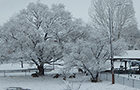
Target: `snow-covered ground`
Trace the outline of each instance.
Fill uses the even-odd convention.
[[[11,70],[24,69],[32,68],[36,68],[35,64],[34,66],[33,64],[32,66],[28,64],[24,64],[22,69],[20,63],[7,63],[5,64],[0,64],[0,70]]]
[[[27,88],[33,90],[140,90],[140,89],[138,89],[122,85],[118,84],[116,84],[112,85],[111,82],[107,81],[104,81],[96,83],[92,83],[89,81],[89,77],[82,74],[76,74],[76,78],[71,78],[73,79],[67,78],[65,82],[61,76],[58,78],[53,78],[53,76],[57,73],[61,72],[61,70],[56,68],[56,69],[50,72],[47,72],[45,76],[35,78],[30,76],[30,74],[28,74],[25,76],[24,74],[18,73],[18,76],[17,73],[12,73],[16,75],[0,76],[0,90],[6,90],[6,88],[11,87],[21,87],[25,89]],[[3,70],[7,70],[11,69],[12,70],[17,69],[21,69],[19,64],[2,64],[1,66],[0,64],[0,69]],[[29,66],[24,64],[25,68],[32,68]],[[76,72],[76,70],[75,70],[71,72]],[[70,88],[72,89],[68,89],[68,85]]]
[[[81,80],[85,77],[81,77],[83,76],[77,78],[69,79],[64,82],[61,77],[56,79],[53,79],[53,76],[49,75],[46,75],[46,76],[35,78],[34,78],[30,76],[18,76],[4,77],[0,77],[0,90],[6,90],[6,88],[11,87],[18,87],[27,88],[33,90],[68,90],[67,88],[68,84],[72,89],[70,90],[76,90],[76,89],[78,90],[78,88],[81,84],[81,86],[79,90],[140,90],[140,89],[138,89],[122,85],[118,84],[116,84],[112,85],[111,82],[105,81],[100,82],[96,83],[92,83],[87,80],[89,79],[87,79],[83,81]]]

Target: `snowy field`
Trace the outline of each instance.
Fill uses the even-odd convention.
[[[70,89],[73,90],[78,90],[79,87],[79,90],[140,90],[140,89],[133,88],[126,86],[118,84],[116,84],[112,85],[111,82],[105,81],[100,82],[96,83],[92,83],[87,79],[83,81],[81,79],[85,78],[83,77],[82,76],[77,78],[71,79],[69,79],[64,82],[61,77],[56,79],[53,79],[53,76],[49,75],[47,75],[42,77],[36,78],[34,78],[30,76],[16,76],[0,77],[0,90],[6,90],[7,87],[21,87],[25,89],[26,88],[33,90],[70,90],[66,87],[69,86],[73,89]]]
[[[140,90],[140,89],[138,89],[122,85],[118,84],[116,84],[112,85],[111,82],[106,81],[102,81],[97,83],[92,83],[89,81],[89,77],[79,73],[76,74],[76,78],[71,78],[73,79],[67,78],[66,81],[64,81],[61,76],[58,78],[53,78],[53,76],[57,73],[62,71],[60,69],[56,69],[52,71],[47,73],[46,74],[45,76],[34,78],[36,77],[31,77],[30,74],[25,75],[20,73],[13,73],[12,75],[8,74],[6,75],[8,76],[0,76],[0,90],[5,90],[9,87],[21,87],[25,89],[38,90]],[[5,64],[1,65],[0,66],[0,70],[8,70],[21,69],[19,64]],[[27,65],[23,65],[26,67],[23,69],[27,68],[31,68],[31,67]],[[71,72],[75,72],[77,71],[73,71]]]

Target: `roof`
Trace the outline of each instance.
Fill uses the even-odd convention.
[[[129,50],[127,51],[126,51],[124,55],[120,56],[115,56],[114,55],[113,60],[123,60],[121,59],[130,60],[139,60],[140,62],[140,50]]]

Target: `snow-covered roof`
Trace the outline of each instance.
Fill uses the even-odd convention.
[[[114,56],[114,58],[112,59],[117,60],[127,59],[132,60],[140,60],[140,50],[130,50],[126,51],[124,55],[120,56]]]

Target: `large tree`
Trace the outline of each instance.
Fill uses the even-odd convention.
[[[136,36],[138,32],[136,19],[135,18],[135,14],[133,6],[133,4],[132,0],[92,0],[90,9],[89,10],[89,14],[91,21],[92,27],[93,25],[94,30],[101,31],[103,35],[103,36],[108,37],[110,36],[110,28],[112,28],[112,33],[113,39],[111,40],[115,41],[123,37],[128,44],[129,49],[133,49],[133,47],[136,41],[135,36]],[[110,25],[111,24],[113,25]]]
[[[1,53],[2,58],[6,58],[8,60],[19,61],[20,59],[33,62],[35,63],[39,71],[40,76],[41,75],[44,75],[44,65],[45,63],[50,64],[59,60],[63,57],[63,42],[66,42],[66,39],[67,33],[71,31],[73,26],[71,24],[73,23],[72,16],[70,12],[66,11],[64,5],[60,4],[56,5],[52,5],[50,9],[47,5],[45,5],[39,2],[35,3],[30,3],[27,7],[27,8],[22,10],[16,15],[12,17],[11,17],[9,21],[3,25],[2,30],[2,35],[3,43],[0,45],[3,47]]]

